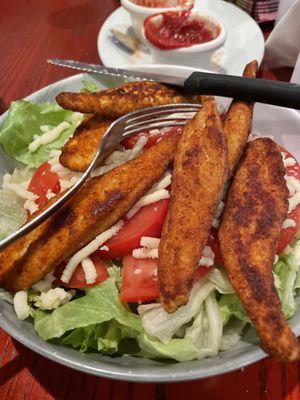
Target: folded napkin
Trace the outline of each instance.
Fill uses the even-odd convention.
[[[281,0],[279,8],[279,11],[276,25],[268,38],[266,42],[266,52],[265,59],[268,67],[271,68],[286,66],[294,67],[296,63],[300,49],[300,0]]]

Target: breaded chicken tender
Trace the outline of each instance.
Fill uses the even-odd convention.
[[[141,108],[173,103],[200,103],[201,97],[197,95],[192,96],[185,94],[182,90],[170,87],[157,82],[145,81],[128,83],[121,86],[96,92],[85,92],[77,93],[63,92],[57,95],[56,99],[59,105],[64,108],[70,110],[85,113],[89,113],[98,114],[108,119],[114,119]]]
[[[97,115],[91,115],[78,126],[73,135],[62,148],[62,152],[59,158],[60,163],[67,168],[73,171],[80,172],[84,172],[88,167],[92,161],[95,155],[103,136],[113,121],[111,120],[106,120]]]
[[[175,311],[178,307],[187,303],[193,283],[194,273],[208,237],[215,211],[220,199],[224,184],[227,178],[227,149],[225,136],[215,102],[212,97],[202,97],[203,107],[185,127],[179,141],[175,156],[171,188],[169,209],[163,230],[159,248],[158,283],[161,301],[166,311],[170,313]]]
[[[10,290],[26,290],[39,281],[62,262],[69,259],[72,255],[104,231],[108,229],[122,218],[125,213],[135,204],[164,173],[173,159],[178,140],[178,134],[164,139],[135,159],[124,164],[101,176],[90,179],[83,188],[76,193],[66,205],[42,224],[0,252],[0,282],[1,286]]]
[[[248,143],[246,150],[232,183],[229,193],[222,223],[219,232],[221,250],[228,276],[233,287],[240,299],[261,340],[263,347],[273,356],[280,360],[291,361],[300,358],[300,347],[283,314],[279,298],[275,287],[272,269],[282,224],[287,215],[288,205],[288,193],[284,177],[285,172],[279,147],[270,139],[262,138]]]
[[[242,155],[248,139],[251,129],[253,109],[254,103],[250,103],[238,100],[233,100],[226,114],[226,117],[223,125],[223,129],[227,140],[228,150],[228,177],[230,178],[233,174],[238,163]],[[258,67],[258,62],[255,60],[246,65],[243,76],[247,78],[255,78]]]

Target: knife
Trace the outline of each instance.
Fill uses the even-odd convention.
[[[196,71],[191,74],[187,79],[174,75],[172,70],[167,74],[152,72],[151,73],[117,68],[111,68],[94,64],[89,64],[71,60],[49,59],[48,63],[73,69],[105,75],[121,77],[127,79],[154,81],[182,87],[189,94],[206,94],[239,99],[245,101],[265,103],[289,108],[300,109],[300,86],[294,83],[290,83],[254,78],[247,78],[229,75],[211,73]]]

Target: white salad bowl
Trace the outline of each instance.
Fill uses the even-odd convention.
[[[140,382],[171,382],[192,380],[221,374],[244,367],[267,356],[265,352],[259,347],[259,341],[253,329],[249,329],[236,346],[225,351],[221,351],[217,356],[188,362],[164,362],[127,356],[119,357],[111,357],[93,353],[85,353],[44,341],[35,333],[32,322],[18,320],[14,311],[13,306],[1,300],[0,305],[0,325],[4,330],[21,343],[39,354],[59,363],[81,371],[99,376],[122,380]],[[299,134],[300,124],[300,114],[293,110],[259,104],[255,106],[254,115],[253,132],[263,135],[272,135],[276,140],[300,159],[300,138]],[[104,79],[95,75],[80,74],[57,82],[36,92],[27,98],[37,102],[54,101],[55,96],[62,91],[79,91],[82,87],[83,78],[92,80],[100,87],[121,84],[119,79]],[[11,172],[16,163],[11,159],[0,149],[0,164],[1,176],[7,172]],[[300,310],[298,310],[293,318],[289,321],[294,332],[300,335]],[[192,72],[190,68],[176,67],[179,76],[187,76]],[[140,70],[153,71],[153,66],[142,66]],[[7,112],[0,117],[0,124],[2,124],[7,116]],[[168,66],[154,66],[155,69],[166,68]],[[295,302],[300,303],[299,296]],[[220,99],[221,104],[225,99]]]
[[[121,0],[121,5],[129,12],[131,19],[133,31],[140,42],[144,43],[144,38],[142,32],[145,19],[154,14],[170,11],[179,11],[183,9],[190,9],[193,5],[193,0],[186,0],[186,6],[166,7],[147,7],[138,5],[134,3],[130,0]]]
[[[145,30],[143,27],[143,36],[145,44],[150,50],[152,56],[155,63],[162,64],[167,64],[187,66],[197,66],[201,64],[208,68],[210,64],[214,52],[224,44],[226,40],[226,30],[222,22],[213,16],[209,15],[203,15],[198,12],[192,12],[192,15],[198,15],[202,18],[212,23],[219,28],[219,33],[216,38],[210,41],[185,47],[167,50],[165,49],[161,49],[150,42],[145,35]],[[160,18],[160,15],[156,15],[151,18]]]

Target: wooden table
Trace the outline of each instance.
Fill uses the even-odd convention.
[[[189,399],[214,400],[254,400],[258,399],[277,400],[300,400],[300,362],[285,365],[268,358],[247,368],[221,376],[188,383],[168,384],[137,384],[120,382],[94,377],[72,370],[50,361],[27,349],[0,330],[0,399],[73,399],[130,400],[134,399],[153,400]],[[96,45],[96,40],[99,29],[105,19],[120,3],[116,0],[22,0],[1,0],[0,29],[0,57],[1,63],[0,86],[0,112],[5,111],[12,100],[20,99],[48,84],[74,74],[71,70],[57,68],[46,64],[45,59],[53,57],[80,60],[90,62],[99,62]],[[288,80],[292,71],[288,68],[273,71],[265,70],[259,74],[266,78]],[[271,30],[267,25],[264,29],[265,36]]]

